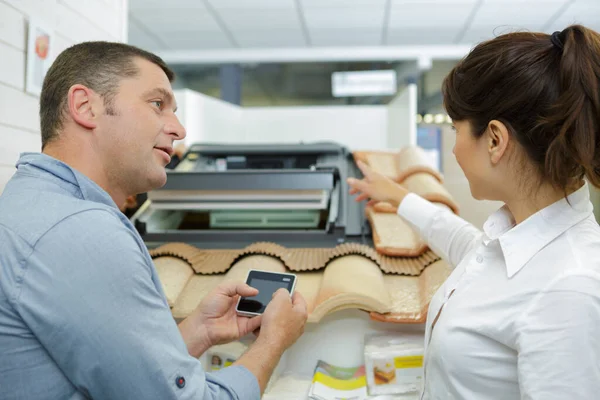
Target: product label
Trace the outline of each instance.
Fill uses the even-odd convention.
[[[423,377],[423,355],[411,355],[409,356],[402,356],[385,358],[373,359],[367,361],[367,365],[369,369],[369,383],[370,387],[369,394],[400,393],[406,393],[417,392],[421,385]]]
[[[396,357],[394,360],[394,364],[396,369],[419,368],[423,368],[423,355],[417,356],[408,356]]]

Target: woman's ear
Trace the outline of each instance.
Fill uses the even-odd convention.
[[[487,149],[490,156],[490,160],[493,165],[498,164],[507,151],[510,139],[511,139],[509,131],[506,125],[500,121],[496,120],[493,120],[489,122],[485,135],[487,135]]]

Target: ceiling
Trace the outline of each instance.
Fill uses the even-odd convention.
[[[381,46],[470,44],[489,38],[504,31],[522,29],[552,32],[577,21],[600,31],[600,0],[168,0],[129,0],[130,12],[130,43],[152,50],[197,50],[251,48],[307,48],[329,46]]]
[[[412,54],[424,55],[433,61],[433,68],[422,76],[421,86],[432,86],[438,90],[441,80],[453,65],[475,43],[509,31],[522,30],[553,32],[573,23],[581,23],[600,32],[600,0],[129,0],[129,43],[158,53],[173,66],[179,78],[178,85],[218,97],[220,92],[219,63],[239,62],[242,66],[242,105],[257,106],[308,104],[385,104],[391,97],[334,99],[331,94],[331,72],[338,71],[390,68],[401,68],[408,58],[352,58],[354,54],[381,54],[380,50],[412,48]],[[314,62],[302,63],[300,59],[286,58],[301,53]],[[433,98],[433,107],[438,106],[441,97],[423,92],[423,97]],[[440,56],[438,65],[444,64],[443,68],[436,68],[436,50]],[[333,60],[328,59],[329,53],[343,56]],[[459,55],[448,57],[448,49]],[[441,51],[446,51],[446,57],[441,57]]]

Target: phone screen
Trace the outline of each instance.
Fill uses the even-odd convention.
[[[292,284],[288,278],[287,281],[279,281],[256,278],[251,277],[248,283],[251,287],[255,288],[259,291],[258,295],[250,297],[242,297],[239,304],[238,309],[241,311],[256,313],[263,313],[275,292],[280,288],[284,288],[290,291]]]

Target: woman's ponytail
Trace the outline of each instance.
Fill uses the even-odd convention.
[[[600,34],[579,25],[573,25],[561,32],[552,35],[551,40],[557,51],[561,52],[559,73],[560,85],[560,93],[557,103],[553,104],[552,113],[545,123],[554,127],[557,134],[550,144],[546,154],[545,165],[545,176],[556,186],[565,189],[576,181],[586,176],[589,182],[596,186],[600,186]]]

